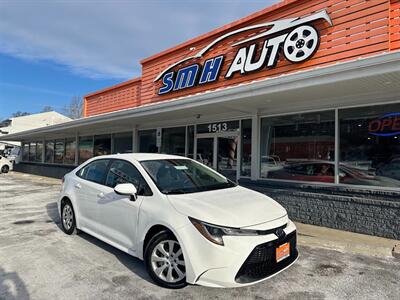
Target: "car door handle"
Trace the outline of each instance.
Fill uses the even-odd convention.
[[[100,193],[96,195],[100,198],[104,198],[104,196],[105,196],[103,192]]]
[[[77,189],[81,189],[82,186],[78,183],[79,184],[75,184],[75,188]]]

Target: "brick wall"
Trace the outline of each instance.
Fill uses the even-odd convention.
[[[207,90],[213,90],[225,87],[290,73],[350,60],[360,57],[364,57],[389,51],[389,22],[390,0],[291,0],[279,3],[266,9],[188,41],[182,44],[141,61],[142,65],[142,99],[143,103],[157,102],[168,99],[191,95]],[[202,58],[185,62],[173,69],[174,70],[195,63],[202,63],[209,58],[224,54],[225,59],[220,77],[217,81],[204,85],[177,91],[160,96],[156,94],[161,86],[161,80],[154,82],[154,80],[159,73],[170,65],[182,59],[195,53],[223,34],[248,26],[287,18],[300,17],[321,11],[326,9],[333,23],[333,27],[321,20],[313,22],[320,35],[320,46],[313,57],[301,63],[294,64],[289,62],[281,56],[276,66],[271,69],[265,68],[247,75],[235,74],[232,78],[227,80],[223,78],[235,55],[238,47],[231,47],[232,44],[266,30],[264,29],[257,29],[232,36],[217,44],[208,52]],[[263,39],[259,39],[259,47],[262,47]]]
[[[291,219],[299,222],[342,230],[378,236],[400,240],[400,192],[376,191],[337,187],[321,187],[304,184],[261,182],[253,182],[245,180],[240,184],[263,193],[273,198],[286,208]]]
[[[389,35],[390,49],[392,51],[400,49],[400,0],[391,0],[390,2],[389,15],[389,31],[390,37]]]
[[[92,116],[109,112],[135,107],[141,104],[140,100],[141,92],[141,82],[140,78],[136,78],[111,87],[85,96],[84,103],[84,117]]]

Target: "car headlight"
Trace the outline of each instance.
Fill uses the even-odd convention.
[[[240,229],[240,228],[225,227],[209,224],[190,217],[188,218],[198,231],[208,240],[216,244],[223,246],[224,244],[223,240],[223,236],[251,236],[259,234],[257,230]]]

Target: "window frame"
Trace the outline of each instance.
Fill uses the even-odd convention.
[[[72,137],[70,138],[65,138],[64,141],[64,150],[63,161],[62,165],[71,166],[71,165],[75,165],[76,157],[76,150],[78,146],[77,143],[76,138]],[[74,144],[73,153],[73,161],[69,162],[66,162],[67,150],[67,144]]]
[[[137,167],[131,162],[127,160],[118,158],[98,158],[100,159],[95,159],[87,163],[80,168],[75,172],[75,175],[81,179],[89,182],[107,187],[113,190],[115,189],[107,185],[106,184],[106,180],[111,166],[114,161],[122,161],[129,164],[134,168],[136,169],[138,173],[146,184],[149,192],[147,195],[139,195],[137,196],[150,197],[154,195],[154,194],[153,190],[152,190],[150,185]],[[83,169],[96,162],[100,161],[104,160],[108,161],[105,174],[103,176],[101,183],[89,180],[79,175],[79,174]]]
[[[83,164],[88,161],[94,157],[94,135],[84,135],[82,136],[78,136],[77,143],[77,153],[78,165]],[[81,153],[81,140],[84,140],[91,141],[91,157],[90,157],[85,160],[81,161],[82,156]]]
[[[141,138],[141,133],[143,133],[147,131],[149,132],[151,131],[155,131],[156,141],[155,147],[157,148],[157,152],[153,152],[156,154],[159,153],[161,147],[157,147],[157,128],[151,127],[153,128],[145,129],[139,129],[137,135],[137,146],[138,152],[143,152],[139,149],[141,149],[142,144],[140,140]],[[162,129],[165,127],[159,127]],[[162,132],[161,133],[162,135]]]
[[[101,185],[105,186],[105,182],[106,176],[108,173],[109,168],[111,159],[105,158],[99,158],[101,159],[96,159],[89,162],[84,165],[75,172],[75,175],[81,179],[92,183]],[[100,161],[108,161],[106,168],[106,171],[102,178],[101,183],[90,180],[83,177],[79,174],[83,169],[94,163],[98,162]]]
[[[140,171],[134,164],[127,160],[118,158],[111,158],[109,163],[107,167],[107,170],[106,175],[104,179],[104,186],[111,188],[109,189],[114,189],[106,184],[106,181],[112,165],[114,161],[121,161],[130,165],[136,170],[143,180],[147,186],[147,188],[149,192],[147,195],[139,195],[138,193],[138,196],[143,196],[147,197],[155,195],[154,194],[149,184],[145,178]]]
[[[123,153],[133,153],[133,132],[131,131],[123,131],[121,132],[116,132],[111,134],[111,152],[112,154],[116,154],[121,153],[121,152],[117,152],[115,148],[116,148],[116,140],[123,138],[129,137],[130,141],[130,152],[122,152]]]
[[[53,163],[55,164],[62,165],[64,164],[65,148],[65,138],[61,138],[63,139],[55,139],[54,142],[54,152]],[[60,161],[56,160],[57,153],[56,149],[57,147],[57,143],[61,143],[62,141],[62,157]]]
[[[24,162],[29,162],[29,156],[30,146],[30,142],[22,142],[21,145],[21,151],[22,149],[21,157],[21,161]],[[26,145],[27,147],[27,151],[25,151],[26,149]]]
[[[36,149],[37,151],[36,142],[37,144],[36,140],[34,140],[29,142],[29,149],[28,162],[33,163],[37,162],[36,161],[35,158],[36,160]],[[34,153],[32,154],[31,152],[34,148]]]
[[[110,133],[103,133],[105,134],[101,134],[93,135],[93,157],[105,155],[111,155],[112,153],[112,134]],[[109,149],[108,153],[104,154],[96,155],[96,151],[100,150],[99,149],[99,145],[102,145],[100,144],[95,145],[97,141],[101,141],[102,140],[109,140]]]
[[[257,117],[257,124],[258,122],[256,145],[258,154],[257,175],[256,180],[258,181],[294,184],[304,184],[325,187],[342,188],[366,191],[370,190],[375,191],[400,192],[400,187],[386,186],[361,185],[341,183],[339,181],[339,174],[340,172],[339,167],[340,161],[339,157],[340,149],[340,121],[339,114],[341,110],[356,108],[364,108],[378,106],[383,106],[393,104],[400,104],[399,100],[395,101],[388,101],[380,103],[376,103],[357,105],[342,106],[333,108],[326,108],[307,110],[292,112],[286,112],[270,114],[262,114]],[[333,110],[335,113],[335,157],[334,161],[335,167],[335,173],[334,175],[335,181],[332,183],[309,181],[292,180],[268,178],[261,177],[261,134],[262,136],[261,123],[262,119],[269,118],[287,116],[298,114],[315,113],[329,111]]]
[[[45,140],[44,150],[44,154],[45,158],[44,159],[44,163],[49,164],[54,164],[55,148],[55,140]],[[52,143],[52,150],[51,161],[49,161],[47,160],[47,156],[48,144]]]
[[[166,138],[164,136],[167,130],[172,130],[177,129],[181,130],[184,129],[183,136],[184,139],[183,146],[184,147],[183,156],[186,156],[187,150],[187,136],[188,126],[175,126],[173,127],[162,127],[161,130],[161,144],[159,148],[159,153],[166,153],[164,152],[163,151],[163,147],[166,147],[164,143],[165,143]],[[182,156],[183,155],[177,154],[171,154],[174,155],[178,155]],[[167,153],[170,154],[172,153]]]

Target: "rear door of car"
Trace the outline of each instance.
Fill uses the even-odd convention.
[[[152,197],[153,194],[145,180],[136,167],[129,161],[117,159],[113,159],[110,164],[105,181],[105,191],[103,197],[98,199],[98,209],[100,222],[99,227],[101,231],[101,235],[106,237],[109,240],[127,249],[134,250],[135,244],[137,225],[141,203]],[[132,183],[137,189],[137,196],[136,200],[126,195],[119,195],[115,193],[114,188],[116,185],[122,183]]]
[[[75,184],[74,183],[74,188],[77,198],[77,203],[79,215],[80,226],[84,229],[88,229],[95,233],[99,233],[99,224],[97,201],[104,194],[105,188],[104,183],[110,161],[109,159],[99,159],[90,163],[78,171]]]

